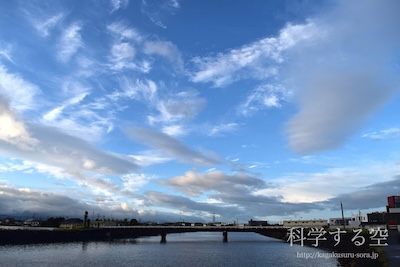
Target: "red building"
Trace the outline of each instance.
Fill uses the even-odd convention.
[[[399,229],[400,231],[400,196],[389,196],[388,199],[387,214],[388,224],[388,228],[391,229]]]

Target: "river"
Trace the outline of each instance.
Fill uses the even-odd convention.
[[[294,266],[314,267],[327,266],[337,266],[337,260],[320,258],[312,259],[299,256],[305,253],[319,252],[327,253],[317,248],[304,247],[297,245],[292,246],[288,243],[254,233],[229,233],[228,242],[222,243],[222,234],[218,232],[204,232],[199,233],[167,234],[167,243],[160,244],[160,236],[117,240],[106,242],[80,242],[45,244],[13,245],[0,246],[0,266],[5,267],[23,266],[58,267],[77,267],[81,266],[90,267],[118,267],[127,266],[140,267],[165,266],[176,267],[187,266],[191,267],[204,266],[224,266],[228,267],[241,266],[285,266],[289,267]]]

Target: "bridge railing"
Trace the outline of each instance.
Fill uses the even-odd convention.
[[[140,229],[199,229],[197,230],[204,229],[202,230],[210,229],[217,230],[219,229],[223,230],[236,229],[253,230],[270,229],[285,229],[288,227],[278,226],[169,226],[153,225],[149,225],[147,226],[104,226],[101,228],[119,228]]]

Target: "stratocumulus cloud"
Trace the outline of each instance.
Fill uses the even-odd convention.
[[[217,159],[207,156],[188,147],[179,141],[166,134],[159,132],[152,131],[147,129],[139,128],[133,128],[129,130],[130,136],[134,139],[140,142],[153,147],[160,149],[164,153],[169,156],[175,157],[182,161],[200,165],[211,165],[220,163]]]
[[[105,152],[96,148],[82,139],[66,134],[55,128],[31,123],[26,123],[22,120],[18,120],[16,116],[11,110],[5,100],[0,98],[0,117],[3,127],[0,127],[0,148],[2,152],[8,156],[60,167],[64,169],[67,173],[74,174],[84,171],[91,171],[106,174],[125,174],[138,169],[138,165],[134,161],[132,157],[118,155]]]
[[[393,72],[395,54],[400,45],[400,19],[398,15],[400,5],[398,1],[370,1],[341,1],[331,12],[313,20],[314,25],[318,28],[319,34],[298,44],[291,52],[291,59],[288,63],[289,68],[288,75],[296,88],[299,111],[287,124],[287,131],[290,148],[299,153],[306,154],[334,148],[341,145],[356,131],[360,128],[363,122],[397,92],[399,81]]]

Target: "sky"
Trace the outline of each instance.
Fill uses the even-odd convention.
[[[96,0],[12,1],[0,0],[0,216],[49,216],[82,217],[86,210],[93,217],[134,218],[144,221],[213,221],[246,223],[249,219],[276,222],[299,219],[327,219],[341,216],[340,202],[346,215],[386,210],[387,196],[400,194],[400,51],[400,2],[395,0],[314,1],[302,0],[200,1],[178,0]]]

